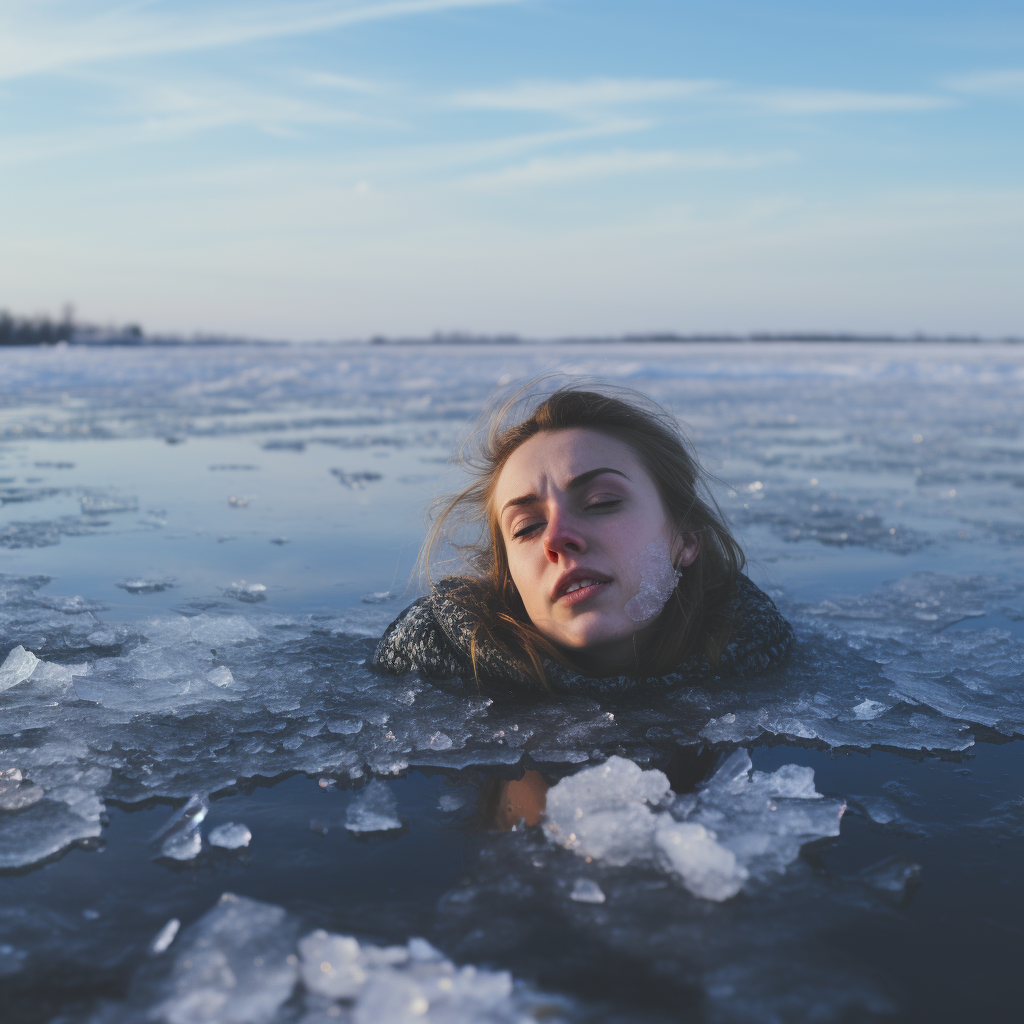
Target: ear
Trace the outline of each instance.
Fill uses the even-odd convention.
[[[692,564],[696,559],[700,550],[700,538],[698,533],[681,533],[677,535],[672,551],[672,560],[677,569],[682,569]]]

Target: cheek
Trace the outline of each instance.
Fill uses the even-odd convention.
[[[623,607],[627,616],[635,622],[642,623],[654,618],[661,612],[677,585],[679,574],[672,562],[668,540],[659,538],[648,544],[642,552],[630,560],[630,572],[636,591]]]
[[[522,601],[528,612],[532,616],[534,608],[537,604],[537,596],[539,589],[536,581],[538,574],[531,558],[520,549],[506,547],[506,556],[509,573]]]

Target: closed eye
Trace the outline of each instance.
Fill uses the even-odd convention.
[[[588,502],[584,507],[584,511],[597,510],[601,510],[605,511],[613,509],[622,503],[622,499],[617,497],[602,497],[600,499]]]
[[[524,526],[512,533],[512,539],[519,539],[527,537],[545,525],[545,522],[536,522]]]

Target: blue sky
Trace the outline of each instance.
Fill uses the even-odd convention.
[[[0,307],[21,313],[55,312],[68,300],[86,321],[140,321],[149,331],[208,331],[303,339],[453,331],[514,332],[541,337],[647,331],[829,330],[1024,333],[1024,6],[1017,2],[733,2],[565,0],[149,0],[0,0]]]

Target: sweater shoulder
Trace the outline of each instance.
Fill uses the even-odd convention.
[[[794,640],[793,630],[770,597],[747,577],[741,574],[737,576],[733,593],[728,602],[733,625],[730,637],[722,652],[723,667],[730,675],[747,676],[759,674],[777,667],[785,661]]]
[[[419,599],[403,611],[388,627],[377,646],[371,665],[378,671],[389,674],[402,674],[416,669],[427,676],[435,678],[449,678],[460,675],[463,670],[460,658],[436,618],[430,596]]]

